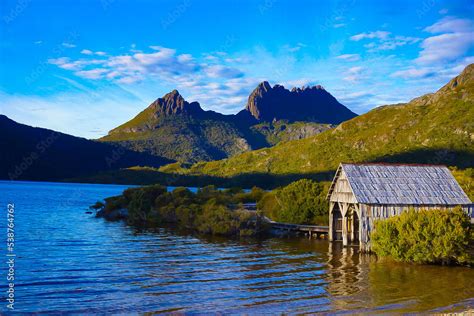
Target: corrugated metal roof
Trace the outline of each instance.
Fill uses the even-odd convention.
[[[471,204],[471,202],[446,166],[426,165],[355,164],[341,164],[340,168],[344,171],[358,202],[365,204],[394,204],[417,205],[458,205]]]

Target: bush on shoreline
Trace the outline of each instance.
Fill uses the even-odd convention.
[[[327,188],[325,183],[317,182],[307,179],[303,179],[294,182],[286,186],[267,193],[259,200],[258,208],[262,210],[266,216],[275,221],[280,222],[296,224],[305,224],[328,225],[328,204],[326,200],[326,196]]]
[[[241,210],[243,203],[254,202],[262,196],[264,191],[258,188],[254,188],[249,192],[238,189],[217,190],[213,185],[199,189],[197,193],[193,193],[188,188],[179,187],[168,193],[165,186],[153,185],[138,188],[131,188],[124,191],[122,195],[115,197],[107,198],[105,205],[102,210],[98,212],[98,216],[109,220],[124,219],[131,225],[137,226],[154,227],[166,223],[176,224],[181,227],[208,234],[230,236],[234,235],[247,236],[259,235],[265,232],[267,227],[261,220],[260,216]],[[127,210],[127,216],[123,216],[123,210]]]
[[[375,223],[375,228],[371,235],[372,249],[374,253],[381,257],[390,257],[397,261],[421,263],[452,264],[472,264],[474,259],[469,249],[473,242],[473,233],[469,216],[459,208],[451,211],[447,210],[423,210],[417,211],[412,209],[401,214],[384,220],[380,220]]]

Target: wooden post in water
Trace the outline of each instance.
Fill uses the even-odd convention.
[[[342,232],[343,246],[347,246],[348,244],[348,227],[347,214],[347,210],[348,208],[347,203],[342,203]]]

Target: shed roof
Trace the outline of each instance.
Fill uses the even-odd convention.
[[[471,204],[471,201],[459,185],[449,170],[446,166],[432,165],[385,164],[341,164],[328,194],[331,194],[341,170],[346,174],[349,183],[358,203],[369,204],[392,204],[415,205],[460,205]]]

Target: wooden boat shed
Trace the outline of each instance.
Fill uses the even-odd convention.
[[[472,218],[473,214],[473,204],[457,182],[446,166],[432,165],[386,164],[377,163],[359,164],[347,164],[341,163],[338,168],[328,193],[329,207],[329,241],[342,240],[343,245],[354,244],[359,244],[361,251],[370,251],[370,234],[374,227],[374,221],[397,215],[409,208],[420,209],[452,209],[460,205]]]

